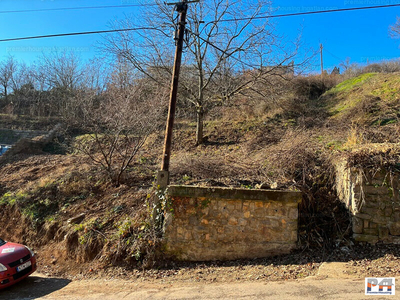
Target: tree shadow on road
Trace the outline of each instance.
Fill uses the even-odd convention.
[[[71,281],[66,279],[58,278],[48,278],[33,276],[31,276],[14,285],[4,289],[0,291],[0,299],[16,299],[31,300],[43,297],[63,288],[68,285]]]

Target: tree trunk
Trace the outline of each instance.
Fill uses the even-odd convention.
[[[204,112],[202,108],[196,110],[196,145],[199,145],[203,143],[203,126],[204,126],[203,122]]]

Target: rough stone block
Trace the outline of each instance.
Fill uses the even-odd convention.
[[[363,242],[367,242],[373,244],[377,243],[379,239],[378,236],[374,235],[358,234],[354,234],[353,236],[356,241]]]
[[[386,242],[396,244],[398,244],[396,245],[400,244],[400,237],[396,236],[388,236],[388,239],[387,237]]]
[[[384,215],[390,217],[392,215],[393,211],[394,210],[390,207],[386,207],[384,211]]]
[[[229,218],[228,224],[231,225],[238,225],[238,222],[237,218],[233,217]]]
[[[364,220],[368,220],[372,219],[372,216],[367,214],[362,213],[358,213],[354,215],[359,218]]]
[[[231,203],[226,205],[227,209],[227,210],[231,212],[235,210],[235,205]]]
[[[185,241],[186,240],[192,240],[192,232],[188,231],[187,230],[184,234]]]
[[[385,226],[380,226],[378,230],[379,234],[379,238],[382,239],[386,239],[389,235],[389,229]]]
[[[287,209],[283,207],[281,208],[273,207],[275,208],[268,208],[266,212],[267,212],[267,215],[274,216],[286,216],[287,212]]]
[[[353,217],[352,222],[353,220],[352,228],[354,233],[359,234],[361,234],[363,231],[363,220],[357,217]]]
[[[364,234],[369,235],[373,235],[378,236],[378,228],[364,228],[363,233]]]
[[[199,218],[195,215],[193,215],[189,217],[189,225],[194,226],[200,225],[199,224]]]
[[[297,232],[297,228],[298,226],[297,221],[288,221],[286,224],[286,230],[290,231]]]
[[[378,228],[378,224],[374,223],[375,222],[370,222],[369,224],[369,228]]]
[[[238,220],[238,225],[241,226],[246,226],[248,222],[247,221],[247,220],[242,218]]]
[[[384,211],[383,211],[380,209],[376,208],[372,208],[366,207],[365,206],[361,209],[361,213],[364,213],[371,216],[377,215],[384,216]]]
[[[287,214],[290,219],[296,219],[297,221],[298,217],[298,209],[297,207],[293,208],[295,207],[288,209],[288,213]]]
[[[365,195],[389,195],[390,193],[388,187],[384,186],[364,186],[363,189]]]
[[[260,224],[264,225],[268,227],[277,227],[281,226],[281,221],[278,219],[272,217],[268,217],[262,220],[260,220]]]
[[[387,224],[390,220],[390,218],[389,217],[381,216],[377,214],[378,215],[376,215],[372,217],[372,221],[379,224]]]
[[[365,207],[372,208],[378,208],[379,206],[379,202],[371,200],[369,202],[368,200],[365,204],[364,203]]]
[[[261,201],[256,201],[255,203],[255,207],[258,208],[263,208],[264,207],[264,203]]]
[[[400,221],[396,221],[398,222],[389,222],[389,224],[388,225],[390,234],[393,235],[397,236],[400,235]]]
[[[364,229],[369,228],[369,221],[368,220],[364,220],[363,223],[363,225]]]

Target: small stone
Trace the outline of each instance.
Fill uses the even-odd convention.
[[[256,187],[258,189],[264,189],[268,190],[272,188],[271,187],[270,184],[263,182],[265,183],[257,184]]]
[[[340,248],[341,252],[348,253],[352,252],[351,251],[347,246],[342,247]]]

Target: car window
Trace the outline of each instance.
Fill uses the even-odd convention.
[[[4,245],[6,242],[0,238],[0,246]]]

